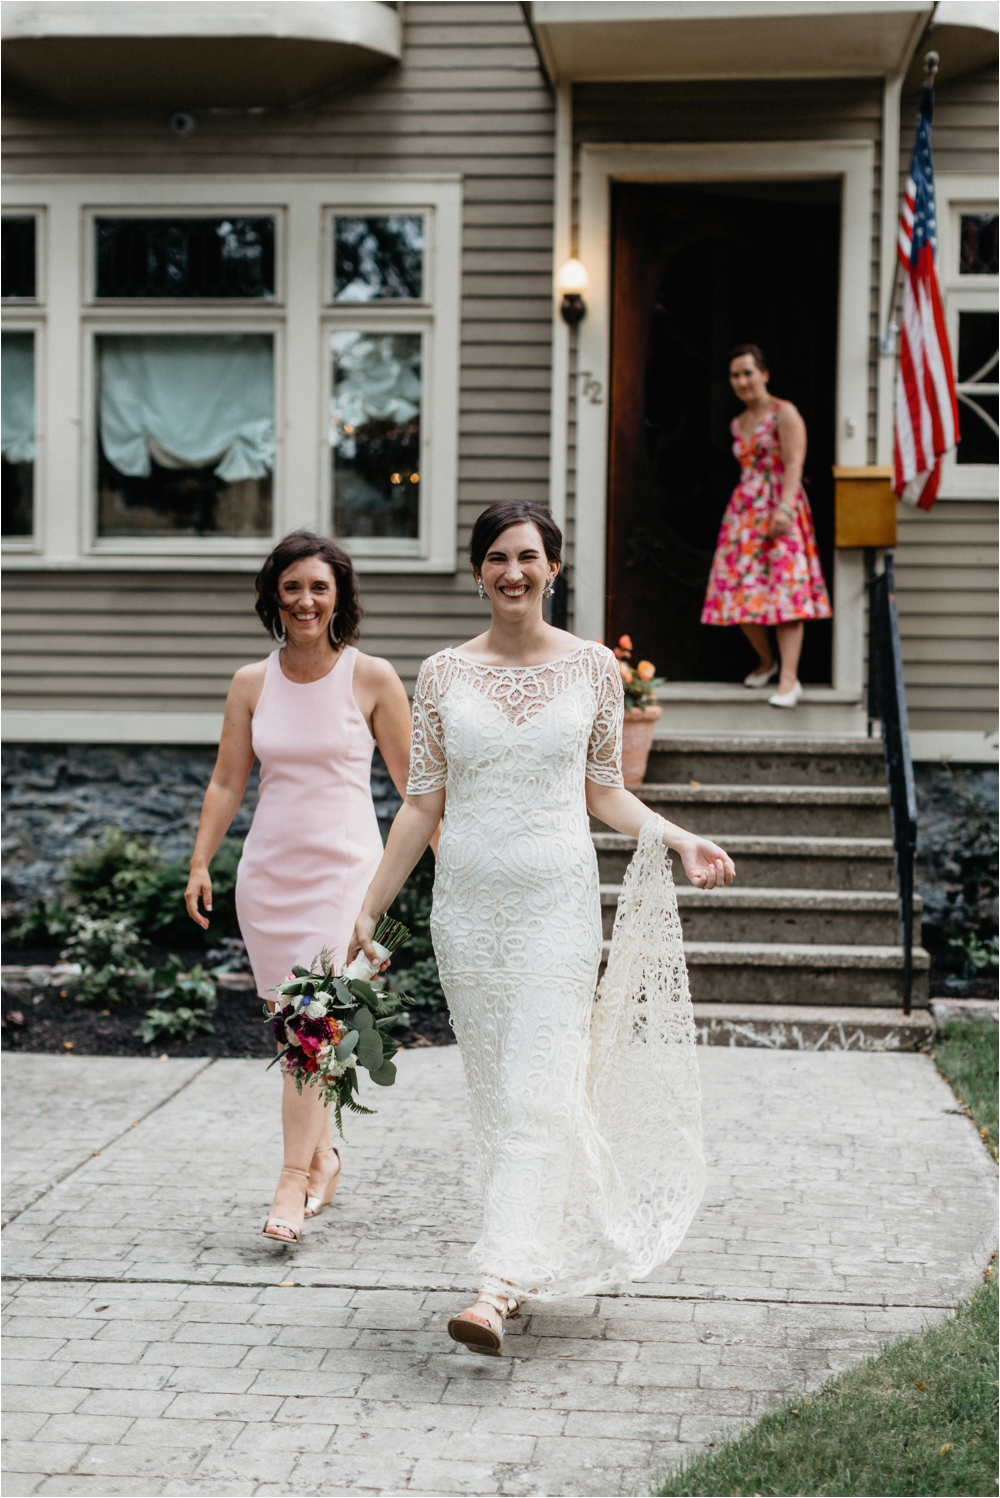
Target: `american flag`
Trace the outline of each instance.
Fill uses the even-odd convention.
[[[960,434],[954,374],[937,277],[937,237],[931,137],[934,98],[932,86],[923,86],[915,143],[899,228],[898,255],[907,274],[899,365],[896,385],[894,490],[904,501],[928,511],[932,507],[939,487],[942,456],[957,444]]]

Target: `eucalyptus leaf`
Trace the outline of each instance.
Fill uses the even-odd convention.
[[[346,981],[336,976],[332,981],[332,989],[337,995],[342,1004],[352,1004],[351,991]]]
[[[344,1061],[353,1051],[357,1045],[360,1038],[358,1030],[352,1030],[347,1033],[343,1040],[336,1045],[335,1050],[335,1054],[338,1061]]]
[[[308,977],[310,974],[310,969],[307,967],[299,964],[293,965],[291,970],[294,976],[299,977]]]
[[[362,980],[355,980],[351,985],[352,992],[356,999],[359,998],[367,1004],[375,1005],[378,1001],[378,996],[375,989],[368,983]]]
[[[392,1060],[385,1060],[379,1069],[371,1071],[371,1080],[381,1086],[392,1086],[396,1077],[396,1068]]]
[[[371,1071],[377,1070],[383,1063],[383,1047],[379,1035],[373,1030],[368,1030],[360,1034],[357,1049],[357,1055],[359,1063]]]
[[[373,1028],[374,1022],[370,1011],[365,1008],[361,1008],[354,1017],[352,1022],[353,1028],[362,1033],[369,1031]]]

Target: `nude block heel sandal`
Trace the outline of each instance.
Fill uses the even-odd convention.
[[[341,1176],[342,1166],[342,1159],[338,1148],[331,1144],[314,1151],[314,1156],[332,1152],[337,1156],[338,1168],[328,1181],[323,1196],[307,1195],[305,1211],[305,1217],[311,1218],[319,1215],[323,1208],[331,1203],[335,1194]]]
[[[511,1297],[500,1297],[484,1290],[479,1292],[476,1302],[470,1310],[450,1319],[448,1323],[448,1331],[451,1338],[476,1353],[492,1356],[501,1356],[505,1321],[519,1313],[519,1302]],[[472,1319],[471,1313],[477,1311],[483,1307],[482,1319]]]
[[[283,1244],[297,1244],[301,1242],[302,1229],[293,1223],[275,1216],[268,1216],[261,1234],[266,1237]],[[289,1167],[282,1167],[281,1175],[288,1174],[300,1177],[304,1182],[308,1182],[308,1172]],[[283,1228],[293,1236],[287,1237],[282,1234],[271,1231],[272,1228]],[[303,1187],[303,1196],[306,1197],[305,1187]]]

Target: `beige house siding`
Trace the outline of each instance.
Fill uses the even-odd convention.
[[[929,513],[899,505],[899,539],[896,551],[897,592],[909,716],[912,729],[993,732],[997,722],[997,585],[998,505],[992,500],[939,500]],[[936,174],[996,174],[997,69],[993,66],[941,84],[936,88],[933,148]],[[900,188],[904,186],[912,150],[919,93],[905,95],[901,103]]]
[[[463,548],[479,510],[498,498],[548,500],[554,108],[520,6],[506,3],[427,3],[407,4],[401,65],[310,112],[259,117],[199,113],[195,133],[180,139],[169,132],[162,111],[129,119],[8,113],[5,121],[7,173],[407,173],[462,173],[464,198],[459,470],[459,547]],[[4,705],[39,709],[218,711],[233,668],[262,654],[267,642],[252,612],[252,580],[244,573],[197,577],[176,571],[153,574],[7,574],[7,672]],[[480,631],[484,614],[462,561],[455,576],[366,575],[362,580],[366,616],[361,647],[390,658],[410,686],[425,655]],[[42,622],[56,599],[55,619]]]

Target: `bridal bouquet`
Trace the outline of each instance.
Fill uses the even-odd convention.
[[[381,1086],[392,1086],[397,1071],[391,1058],[400,1046],[390,1033],[405,1008],[405,996],[392,994],[370,981],[376,971],[362,951],[340,976],[334,973],[330,951],[326,948],[313,963],[320,971],[296,965],[287,979],[273,990],[283,1000],[271,1019],[273,1032],[281,1050],[276,1060],[282,1070],[292,1077],[300,1094],[304,1085],[320,1087],[324,1104],[334,1106],[337,1126],[342,1138],[342,1109],[367,1115],[376,1111],[362,1106],[353,1095],[358,1091],[357,1066],[367,1069],[372,1081]],[[407,927],[384,915],[375,930],[374,945],[383,962],[411,936]]]

